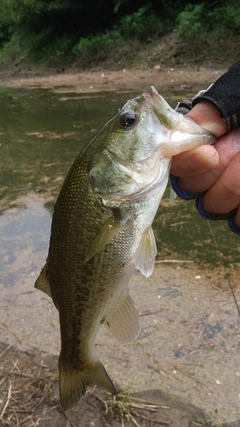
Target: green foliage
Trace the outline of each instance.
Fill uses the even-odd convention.
[[[218,34],[219,32],[228,30],[233,33],[240,32],[240,6],[239,2],[231,1],[232,2],[222,1],[220,6],[213,7],[205,2],[193,5],[194,4],[188,4],[183,11],[178,14],[177,19],[178,28],[183,38],[200,38],[204,35],[212,33]]]
[[[240,3],[238,2],[230,2],[222,6],[209,11],[207,15],[209,20],[210,23],[211,21],[211,28],[224,28],[230,30],[234,33],[236,32],[239,33],[240,31]]]
[[[72,44],[72,40],[65,36],[59,37],[54,37],[50,30],[36,34],[30,34],[26,38],[26,34],[21,32],[19,33],[14,33],[11,37],[9,41],[4,43],[0,52],[0,59],[4,62],[19,62],[27,58],[31,58],[34,62],[38,63],[46,61],[47,58],[52,62],[62,56],[68,54],[66,53],[71,52]]]
[[[0,45],[7,41],[11,37],[12,29],[12,22],[11,18],[7,12],[7,11],[5,7],[0,0]]]
[[[181,33],[184,38],[198,37],[202,30],[203,32],[204,18],[205,15],[204,10],[204,5],[202,2],[201,4],[193,5],[191,4],[187,5],[185,9],[180,13],[179,14],[177,18],[177,22],[179,26],[179,29]]]
[[[48,41],[48,43],[44,43],[41,48],[41,58],[44,62],[44,59],[48,58],[52,58],[54,60],[53,61],[63,56],[65,56],[71,53],[72,47],[72,40],[66,36],[62,36],[62,37],[55,38],[52,42]]]
[[[116,45],[122,43],[122,38],[119,32],[114,30],[108,32],[100,34],[96,34],[81,38],[78,44],[74,45],[73,52],[75,54],[80,54],[83,59],[94,57],[94,58],[103,59],[109,55],[111,50],[113,50]]]
[[[2,56],[9,56],[14,57],[19,51],[23,54],[42,60],[72,53],[72,49],[82,35],[86,36],[91,33],[93,29],[97,32],[99,29],[103,30],[114,15],[113,8],[109,7],[111,1],[101,0],[91,0],[91,2],[84,0],[12,0],[0,0],[0,47]]]
[[[135,12],[133,14],[124,16],[120,21],[119,25],[119,29],[123,37],[126,38],[135,37],[141,39],[147,39],[148,37],[157,36],[163,32],[163,24],[156,14],[152,11],[152,7],[150,3],[147,3],[145,6],[141,7]]]
[[[5,58],[7,57],[14,61],[18,56],[25,58],[31,57],[37,62],[74,54],[86,59],[88,57],[102,60],[112,54],[116,45],[123,45],[124,52],[140,40],[145,42],[163,35],[177,27],[182,37],[186,39],[209,39],[213,33],[216,37],[226,31],[231,34],[240,34],[240,2],[236,0],[218,0],[212,3],[207,0],[197,1],[192,0],[192,4],[185,0],[123,0],[0,0],[0,57]]]
[[[120,19],[118,23],[114,25],[114,28],[103,33],[98,33],[92,34],[86,37],[81,37],[79,42],[74,46],[73,51],[74,55],[79,55],[83,59],[92,58],[100,60],[107,58],[114,50],[116,46],[123,45],[127,41],[134,38],[139,40],[145,40],[150,37],[158,35],[162,30],[162,23],[152,10],[151,4],[149,3],[142,7],[132,14],[127,15]]]

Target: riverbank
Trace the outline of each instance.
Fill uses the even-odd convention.
[[[144,91],[151,84],[155,85],[160,93],[168,93],[172,92],[176,94],[184,92],[194,94],[201,89],[206,88],[228,69],[231,63],[222,66],[217,65],[209,67],[204,65],[200,66],[188,65],[177,65],[175,67],[157,64],[153,67],[142,66],[125,68],[117,70],[108,69],[104,65],[93,68],[87,71],[79,69],[75,67],[67,69],[30,69],[7,70],[0,72],[0,86],[23,88],[51,88],[62,87],[71,88],[79,92],[88,92],[90,93],[107,90],[112,91]]]

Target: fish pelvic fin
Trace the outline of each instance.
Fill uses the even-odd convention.
[[[50,287],[49,281],[47,276],[48,266],[48,261],[47,261],[34,285],[38,290],[40,290],[52,298],[51,288]]]
[[[70,365],[65,362],[60,353],[59,362],[59,388],[60,400],[63,410],[66,410],[77,404],[78,400],[85,394],[87,385],[97,385],[107,390],[112,394],[117,395],[118,392],[112,381],[108,375],[103,365],[98,359],[94,362],[90,364],[84,369],[78,369],[74,368]]]
[[[135,254],[134,261],[135,266],[145,277],[149,277],[152,273],[153,271],[155,258],[157,253],[157,249],[154,234],[151,226],[144,233],[138,248]]]

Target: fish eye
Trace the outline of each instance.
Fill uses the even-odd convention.
[[[120,123],[125,129],[129,129],[133,127],[137,122],[138,118],[137,114],[133,111],[127,111],[129,112],[124,112],[120,117]]]

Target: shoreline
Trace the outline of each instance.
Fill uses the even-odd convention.
[[[188,66],[164,67],[157,65],[153,68],[148,68],[132,67],[128,69],[116,70],[109,70],[104,67],[87,71],[73,69],[69,69],[65,71],[41,69],[37,72],[36,70],[26,70],[18,71],[15,76],[13,72],[0,72],[0,86],[12,88],[28,88],[51,89],[59,87],[64,87],[69,88],[80,93],[93,93],[103,91],[144,91],[150,85],[155,85],[160,93],[171,93],[175,94],[184,92],[189,93],[196,93],[200,90],[206,88],[224,73],[228,67],[222,68],[215,67],[209,68],[203,66],[196,68]]]

